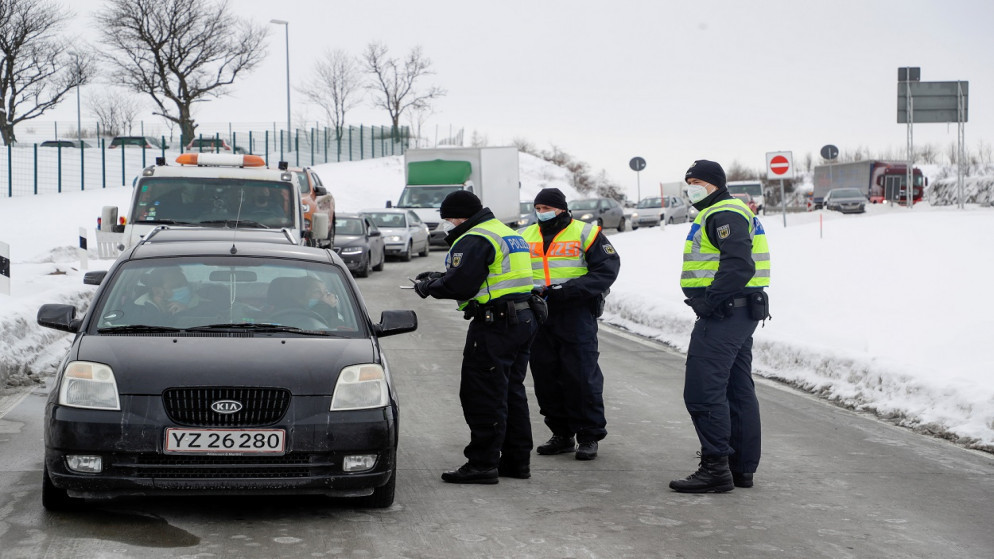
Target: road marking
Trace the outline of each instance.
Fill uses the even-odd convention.
[[[10,393],[0,396],[0,418],[2,418],[19,404],[30,394],[32,389],[37,388],[32,386],[25,386],[23,387],[14,387]]]

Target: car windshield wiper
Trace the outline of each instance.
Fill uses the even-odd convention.
[[[238,330],[245,330],[264,333],[285,332],[309,335],[332,336],[337,336],[334,332],[319,330],[312,330],[272,323],[221,323],[219,324],[205,325],[187,328],[186,331]]]
[[[253,220],[247,220],[221,219],[219,220],[208,220],[200,222],[201,225],[222,225],[230,227],[249,227],[269,229],[269,226]]]
[[[139,324],[137,325],[129,325],[98,328],[97,333],[160,333],[179,332],[183,329],[173,327],[146,325]]]

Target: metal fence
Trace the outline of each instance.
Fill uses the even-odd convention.
[[[150,145],[158,144],[163,147],[152,147],[128,145],[112,146],[112,138],[75,134],[61,139],[80,138],[92,147],[46,147],[36,129],[29,130],[29,141],[0,147],[0,197],[62,192],[66,190],[84,190],[131,184],[143,168],[154,163],[157,156],[170,161],[185,150],[189,143],[165,134],[146,134],[143,126],[140,134],[127,134],[152,138]],[[410,144],[409,130],[405,127],[395,132],[389,126],[349,126],[338,133],[332,128],[295,129],[288,135],[286,130],[261,128],[255,130],[242,126],[237,130],[230,123],[226,132],[216,129],[197,135],[202,139],[212,138],[225,141],[240,152],[264,156],[268,166],[283,160],[296,167],[334,162],[351,161],[403,154]]]

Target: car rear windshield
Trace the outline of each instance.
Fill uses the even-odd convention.
[[[416,187],[406,187],[402,193],[398,202],[397,206],[404,208],[439,208],[443,199],[449,194],[458,190],[462,190],[461,186],[420,186]]]
[[[642,200],[637,204],[636,208],[658,208],[662,207],[662,198],[647,198]]]
[[[124,263],[106,280],[107,284],[93,311],[92,330],[107,334],[134,332],[133,327],[234,330],[241,332],[263,331],[262,324],[313,331],[330,332],[347,337],[366,336],[365,321],[342,268],[331,264],[290,259],[229,256],[205,256],[137,260]]]
[[[293,227],[296,208],[291,183],[287,182],[223,178],[163,177],[146,177],[139,182],[137,195],[131,213],[132,223],[163,223],[199,225],[208,222],[215,223],[227,220],[253,221],[270,228]]]

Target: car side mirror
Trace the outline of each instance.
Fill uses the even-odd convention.
[[[39,325],[45,327],[67,332],[77,332],[82,321],[76,319],[76,309],[73,305],[57,304],[44,304],[39,309],[36,319]]]
[[[369,234],[370,237],[374,237],[381,236],[381,232],[378,230],[370,230],[368,234]]]
[[[101,270],[97,271],[90,271],[85,273],[83,280],[84,285],[100,285],[107,274],[107,270]]]
[[[327,189],[323,186],[319,186],[321,185],[315,187],[314,191],[317,196],[323,196],[328,194],[328,193]]]
[[[378,337],[382,337],[415,331],[418,325],[417,317],[415,311],[411,310],[388,310],[382,312],[380,323],[374,325],[374,332]]]

